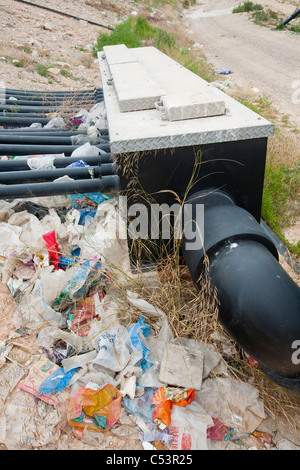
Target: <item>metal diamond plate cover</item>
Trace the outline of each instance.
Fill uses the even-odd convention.
[[[164,95],[182,93],[183,88],[189,93],[206,93],[225,103],[226,111],[224,115],[205,117],[175,121],[169,121],[161,119],[161,112],[155,109],[126,112],[121,112],[116,91],[113,86],[107,85],[107,80],[111,78],[111,73],[106,60],[99,55],[99,63],[109,128],[111,149],[112,153],[122,153],[207,144],[268,137],[274,135],[274,125],[217,88],[205,81],[153,47],[142,47],[131,50],[132,57],[136,58],[138,62],[144,66],[144,71],[151,70],[151,76],[165,92]],[[134,96],[134,86],[132,86],[132,96]],[[126,64],[123,72],[126,73]]]

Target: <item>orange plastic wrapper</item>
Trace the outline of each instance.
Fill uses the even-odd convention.
[[[153,415],[153,421],[161,427],[168,427],[171,423],[171,412],[173,405],[178,406],[186,406],[194,399],[195,393],[195,389],[190,389],[183,392],[174,394],[170,389],[164,387],[160,387],[156,392],[153,397],[153,401],[156,405]]]
[[[88,385],[78,390],[72,397],[70,401],[67,416],[68,423],[76,428],[77,435],[86,428],[101,432],[111,428],[118,420],[121,412],[121,400],[123,395],[111,385],[107,384],[102,388],[96,390]]]

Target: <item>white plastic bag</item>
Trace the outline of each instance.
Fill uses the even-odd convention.
[[[97,156],[100,154],[105,154],[106,152],[99,148],[95,146],[93,146],[88,142],[74,150],[71,155],[72,159],[74,157],[78,157],[82,158],[86,156]]]
[[[168,432],[173,436],[173,438],[169,447],[173,450],[207,450],[207,428],[213,426],[213,420],[198,403],[193,402],[185,407],[173,406],[171,414],[171,423],[168,428]]]
[[[112,329],[105,331],[97,338],[98,342],[98,352],[97,356],[94,360],[95,363],[112,370],[118,372],[124,369],[128,362],[130,358],[130,352],[127,347],[126,343],[128,336],[126,329],[122,325],[118,325],[118,326]]]
[[[66,156],[63,154],[46,154],[44,155],[39,155],[35,157],[29,158],[27,160],[27,164],[30,168],[32,170],[49,169],[53,169],[55,168],[54,164],[54,160],[57,158],[62,158]]]
[[[256,388],[245,382],[232,378],[217,377],[212,379],[208,378],[203,382],[201,390],[196,392],[195,399],[210,414],[221,421],[225,425],[247,433],[253,433],[265,417],[266,418],[263,401],[259,397],[259,392]]]

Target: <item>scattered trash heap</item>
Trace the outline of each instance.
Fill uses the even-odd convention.
[[[287,441],[280,432],[279,425],[266,412],[258,391],[252,385],[233,376],[213,345],[174,336],[165,313],[139,296],[136,291],[137,279],[130,269],[127,243],[119,235],[126,227],[126,218],[122,217],[118,196],[95,192],[79,194],[57,195],[0,201],[0,247],[2,283],[7,286],[15,302],[13,329],[0,347],[0,443],[9,449],[68,448],[71,435],[84,448],[108,448],[113,435],[125,443],[120,447],[151,450],[257,449],[296,448],[298,443]],[[70,157],[79,155],[78,166],[89,166],[83,159],[100,151],[92,144],[99,131],[107,126],[104,104],[102,100],[88,110],[82,110],[72,118],[72,129],[87,131]],[[27,157],[30,170],[52,168],[57,155],[47,154]],[[44,125],[31,123],[35,128],[66,129],[66,123],[60,118],[54,117]],[[22,340],[34,336],[35,342],[29,349]],[[154,272],[155,289],[163,282]],[[153,282],[144,275],[143,282]],[[1,160],[12,160],[11,154]]]

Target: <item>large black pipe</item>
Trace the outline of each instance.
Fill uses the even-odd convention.
[[[205,264],[205,255],[209,261],[209,274],[213,287],[216,288],[219,302],[219,316],[220,322],[240,347],[260,364],[261,368],[279,385],[296,390],[300,389],[300,364],[293,360],[293,343],[300,340],[300,289],[281,266],[278,261],[277,249],[260,225],[248,212],[237,206],[228,194],[213,189],[209,192],[200,192],[191,196],[187,201],[191,210],[191,220],[198,204],[204,204],[204,228],[198,228],[199,236],[203,241],[203,247],[197,250],[188,249],[190,241],[185,235],[181,244],[184,257],[194,283],[199,289]],[[196,231],[196,222],[191,223]]]
[[[120,183],[118,175],[108,175],[110,176],[105,176],[95,179],[88,179],[73,181],[47,182],[16,185],[0,185],[0,199],[10,199],[49,196],[54,195],[80,194],[84,193],[97,192],[106,193],[115,192],[120,189]]]
[[[115,164],[111,163],[104,163],[97,166],[66,168],[42,170],[31,170],[3,172],[0,172],[0,185],[24,184],[51,181],[66,175],[75,180],[84,179],[99,178],[102,176],[117,174],[117,168]]]
[[[0,155],[11,155],[15,156],[34,155],[57,154],[64,154],[67,156],[72,154],[79,146],[65,145],[28,145],[0,144]],[[94,146],[105,152],[110,152],[110,144],[103,144]]]

